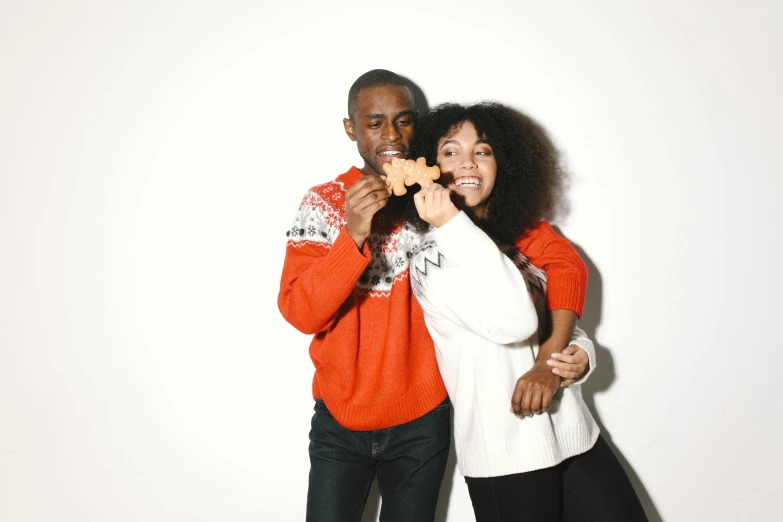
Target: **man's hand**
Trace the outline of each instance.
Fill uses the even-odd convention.
[[[551,405],[552,398],[560,386],[560,377],[554,374],[548,366],[536,363],[531,369],[518,379],[512,397],[512,411],[517,415],[530,416],[548,411]]]
[[[563,378],[560,387],[566,387],[580,379],[589,370],[589,361],[587,353],[578,345],[570,345],[564,349],[562,353],[553,353],[547,363],[552,369],[553,373]]]
[[[451,191],[438,184],[434,183],[423,186],[421,190],[414,195],[414,202],[418,213],[421,218],[428,223],[437,228],[442,226],[459,214],[459,210],[450,199]]]
[[[388,183],[384,177],[373,174],[366,175],[351,186],[346,195],[347,230],[359,249],[363,248],[364,243],[371,231],[372,218],[378,211],[386,205],[391,194]]]

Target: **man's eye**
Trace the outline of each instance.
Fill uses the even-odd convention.
[[[371,129],[375,129],[380,128],[382,124],[379,122],[373,122],[368,125],[368,127]]]
[[[402,126],[406,126],[411,124],[411,120],[407,119],[402,119],[397,121],[397,124]]]

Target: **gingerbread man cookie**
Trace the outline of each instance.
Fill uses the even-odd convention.
[[[405,160],[398,158],[394,158],[391,163],[384,163],[382,167],[386,174],[392,189],[393,194],[398,196],[406,193],[405,181],[410,169],[409,163],[414,163],[410,160]]]
[[[409,159],[405,160],[397,158],[393,159],[391,163],[384,163],[383,168],[391,185],[393,194],[398,196],[407,193],[406,187],[418,183],[423,186],[439,178],[440,172],[437,166],[427,167],[425,158],[421,157],[414,161]]]
[[[423,187],[424,185],[429,184],[440,177],[440,171],[438,165],[430,166],[432,167],[427,166],[426,161],[424,157],[419,157],[415,162],[408,160],[414,165],[404,182],[406,186],[410,186],[416,183]]]

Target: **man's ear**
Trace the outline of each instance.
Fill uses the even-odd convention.
[[[356,142],[356,137],[355,133],[354,124],[349,118],[344,118],[343,121],[345,131],[347,135],[352,141]]]

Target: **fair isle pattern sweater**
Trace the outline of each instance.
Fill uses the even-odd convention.
[[[385,223],[380,213],[373,224],[373,230],[361,252],[346,230],[345,193],[363,174],[355,167],[330,182],[312,188],[303,199],[289,232],[278,303],[281,313],[288,322],[304,333],[315,334],[310,346],[310,355],[315,367],[312,389],[314,398],[322,398],[332,414],[341,425],[352,430],[374,430],[398,425],[418,418],[431,410],[446,398],[446,391],[439,373],[432,340],[426,329],[421,308],[412,293],[408,279],[410,259],[420,240],[420,234],[407,225]]]
[[[582,399],[579,384],[558,390],[549,413],[518,419],[510,410],[511,396],[518,378],[533,366],[538,350],[538,315],[545,309],[547,276],[518,251],[509,250],[514,260],[499,250],[493,241],[470,220],[463,211],[442,227],[430,231],[414,254],[411,267],[411,284],[424,312],[426,324],[434,340],[439,368],[454,407],[454,433],[458,465],[462,474],[469,477],[490,477],[520,473],[553,466],[567,458],[584,452],[592,447],[600,430]],[[588,352],[592,369],[596,365],[592,344],[578,328],[571,343],[578,344]]]

